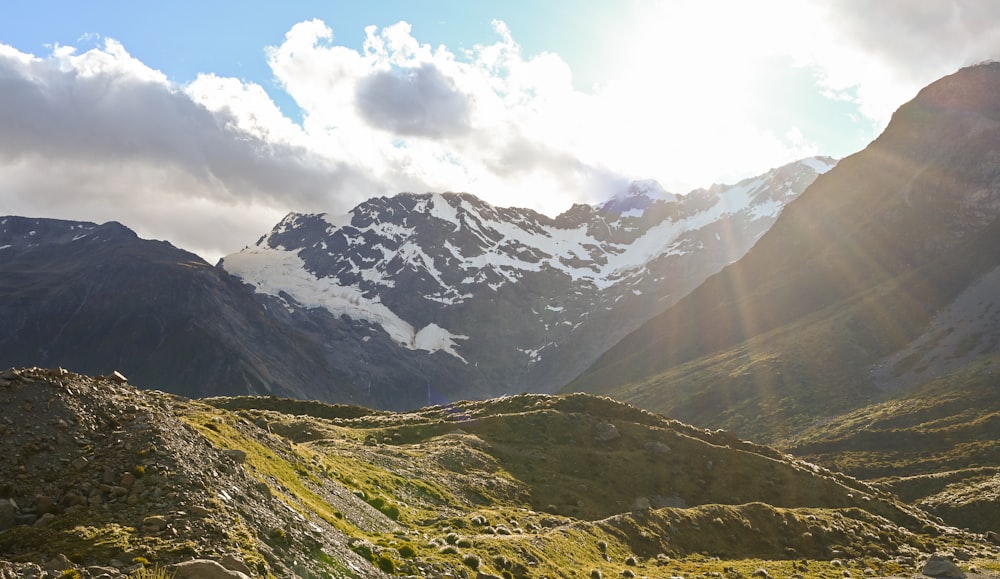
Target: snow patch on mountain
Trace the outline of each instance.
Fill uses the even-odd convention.
[[[307,308],[323,308],[335,315],[345,315],[353,319],[364,320],[380,326],[395,342],[408,349],[430,352],[443,351],[465,362],[464,358],[457,352],[455,340],[467,339],[467,336],[455,335],[435,324],[430,324],[418,331],[383,304],[377,296],[373,298],[366,297],[357,287],[339,285],[335,278],[315,276],[307,270],[303,261],[296,253],[281,249],[257,246],[224,258],[224,267],[231,272],[237,272],[244,281],[252,284],[257,292],[278,297],[288,296],[298,304]]]
[[[799,161],[799,162],[815,171],[818,176],[824,174],[836,166],[838,161],[829,157],[810,157]]]

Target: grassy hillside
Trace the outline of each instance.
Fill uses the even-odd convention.
[[[1000,514],[1000,405],[997,377],[1000,373],[1000,355],[965,366],[961,371],[935,379],[914,390],[894,393],[882,401],[821,423],[784,442],[790,453],[861,478],[872,480],[952,524],[982,531],[995,530]]]
[[[476,573],[505,578],[605,576],[749,576],[763,568],[768,574],[839,577],[844,573],[913,574],[929,553],[963,548],[974,556],[963,565],[993,570],[998,550],[976,536],[945,527],[887,491],[719,431],[699,429],[608,399],[584,395],[562,396],[527,395],[435,407],[401,414],[272,398],[224,398],[201,401],[138,391],[116,380],[40,370],[18,370],[0,376],[0,403],[38,410],[31,416],[19,415],[3,430],[20,451],[0,456],[0,472],[19,474],[3,480],[0,510],[14,508],[14,525],[0,517],[0,572],[27,573],[31,566],[65,558],[66,570],[88,578],[100,567],[126,576],[152,565],[168,566],[188,559],[209,559],[258,577],[471,576]],[[56,425],[57,437],[31,427],[31,423]]]

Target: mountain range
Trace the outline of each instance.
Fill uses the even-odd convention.
[[[654,182],[637,182],[599,206],[577,205],[555,219],[524,209],[494,207],[468,194],[405,194],[368,200],[346,215],[290,214],[253,246],[223,258],[216,267],[164,242],[142,240],[117,222],[102,225],[9,216],[0,218],[0,322],[7,330],[0,338],[0,366],[63,366],[96,375],[121,370],[137,383],[186,395],[271,394],[401,409],[465,398],[482,398],[518,391],[552,391],[577,375],[620,338],[672,304],[712,274],[741,257],[770,226],[783,207],[835,162],[823,157],[793,163],[732,186],[716,186],[680,196],[667,193]]]
[[[254,246],[223,258],[219,266],[249,284],[270,312],[296,326],[314,328],[324,342],[337,344],[330,354],[343,377],[397,408],[524,391],[550,392],[573,378],[620,338],[685,295],[708,276],[740,258],[767,229],[784,206],[835,163],[818,157],[791,164],[732,186],[719,186],[681,196],[668,194],[653,182],[638,183],[600,206],[577,205],[554,219],[526,209],[494,207],[468,194],[406,194],[366,201],[344,216],[290,214]]]

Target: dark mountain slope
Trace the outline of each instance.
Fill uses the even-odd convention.
[[[0,356],[0,368],[21,365],[57,365],[92,374],[107,374],[119,369],[137,384],[184,394],[273,393],[306,397],[317,394],[306,389],[320,377],[329,376],[336,389],[328,383],[318,384],[324,391],[340,392],[343,400],[361,401],[346,384],[336,382],[335,375],[325,363],[322,348],[307,337],[273,322],[240,281],[202,261],[199,257],[162,242],[139,239],[132,231],[115,222],[99,224],[2,216],[0,220]]]
[[[747,256],[711,279],[675,306],[622,341],[566,389],[609,393],[698,424],[734,426],[744,433],[771,438],[811,420],[863,404],[872,394],[871,365],[922,335],[932,317],[970,284],[1000,264],[996,221],[1000,205],[1000,63],[967,68],[928,87],[897,111],[885,132],[865,150],[842,161],[793,201]]]

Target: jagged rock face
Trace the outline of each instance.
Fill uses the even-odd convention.
[[[551,391],[574,377],[617,340],[675,302],[711,274],[740,258],[771,225],[781,209],[835,162],[818,158],[794,163],[732,186],[716,186],[681,196],[666,193],[653,182],[640,182],[600,206],[577,205],[554,219],[526,209],[494,207],[468,194],[403,194],[369,200],[343,216],[290,214],[255,245],[223,259],[220,266],[252,286],[272,315],[296,327],[306,328],[327,345],[335,367],[384,406],[404,409],[434,402],[523,391]]]

